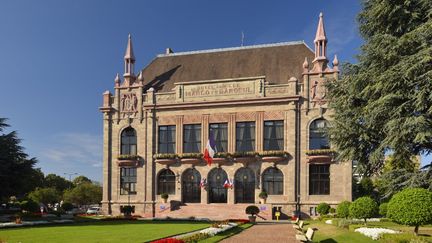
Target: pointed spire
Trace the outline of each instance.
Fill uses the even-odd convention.
[[[138,82],[143,83],[144,80],[142,71],[140,71],[138,75],[138,79],[137,77],[138,81]]]
[[[315,58],[312,63],[313,63],[313,67],[312,69],[317,72],[321,72],[325,70],[326,70],[328,61],[326,56],[327,50],[326,51],[327,45],[327,39],[324,28],[323,14],[321,13],[320,12],[318,25],[314,42],[315,44]]]
[[[119,73],[117,73],[114,82],[115,80],[115,87],[119,87],[121,82],[120,76]]]
[[[132,61],[133,63],[135,60],[135,59],[133,51],[131,36],[131,34],[129,34],[128,37],[128,41],[126,50],[124,58],[125,60],[129,60],[128,59]]]
[[[324,27],[323,18],[323,13],[321,12],[319,16],[319,20],[317,29],[316,36],[314,42],[321,41],[327,41],[326,35]]]

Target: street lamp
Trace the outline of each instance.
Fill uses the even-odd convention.
[[[64,175],[68,175],[69,177],[69,181],[72,182],[71,178],[73,174],[74,175],[78,175],[78,173],[64,173]]]

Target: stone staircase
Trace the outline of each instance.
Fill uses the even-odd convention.
[[[248,215],[245,212],[246,207],[252,204],[211,204],[189,203],[183,203],[172,201],[168,203],[158,203],[156,206],[156,218],[164,218],[168,217],[173,218],[187,218],[191,217],[200,218],[207,218],[213,220],[240,219],[248,219]],[[260,213],[257,217],[257,221],[264,221],[272,219],[271,214],[271,204],[259,204],[257,205],[260,209]]]

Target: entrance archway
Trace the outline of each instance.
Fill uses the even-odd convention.
[[[227,174],[223,169],[219,168],[215,168],[210,171],[208,175],[209,195],[209,203],[227,203],[227,190],[224,186],[225,181],[228,179]]]
[[[185,203],[200,203],[201,201],[201,190],[200,186],[201,176],[199,172],[195,169],[194,168],[190,169],[187,169],[187,170],[183,172],[182,179],[182,201]]]
[[[255,201],[255,179],[254,172],[249,168],[242,168],[238,169],[235,175],[234,187],[235,193],[235,202],[238,203],[254,203]]]

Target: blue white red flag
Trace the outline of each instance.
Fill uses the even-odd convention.
[[[204,158],[206,161],[208,166],[210,166],[212,164],[214,156],[216,150],[215,145],[215,143],[213,139],[212,133],[210,130],[209,137],[204,153]]]

